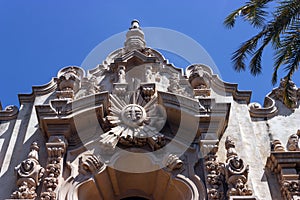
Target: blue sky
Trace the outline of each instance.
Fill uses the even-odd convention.
[[[197,0],[183,1],[154,0],[150,1],[132,0],[125,1],[67,0],[25,0],[0,0],[0,56],[1,62],[0,97],[3,107],[13,104],[19,106],[17,94],[22,93],[31,93],[31,87],[37,85],[44,85],[50,81],[62,67],[73,65],[80,66],[87,55],[101,42],[115,34],[128,30],[132,19],[138,19],[142,27],[160,27],[174,30],[182,33],[196,40],[210,55],[220,71],[222,79],[227,82],[238,83],[240,90],[253,90],[251,101],[263,102],[264,96],[272,90],[271,75],[273,62],[271,50],[266,51],[263,56],[263,74],[256,77],[249,76],[249,71],[238,73],[233,70],[230,58],[233,51],[244,41],[254,35],[257,31],[245,23],[239,20],[236,27],[231,30],[226,29],[222,24],[225,17],[233,10],[243,5],[245,1],[239,0],[213,0],[205,1]],[[295,83],[299,86],[299,71],[294,76]],[[182,64],[175,59],[169,58],[170,62]],[[95,66],[84,66],[84,68],[94,68]],[[177,66],[184,68],[185,66]]]

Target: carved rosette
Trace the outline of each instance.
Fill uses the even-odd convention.
[[[41,200],[56,200],[56,194],[55,190],[56,190],[59,184],[59,179],[61,176],[62,167],[63,163],[63,159],[62,159],[66,150],[66,144],[64,141],[64,137],[62,136],[51,136],[49,140],[50,142],[46,144],[48,155],[48,159],[46,169],[45,177],[43,181],[44,186],[43,191],[41,194]]]
[[[33,142],[31,146],[29,155],[28,153],[28,158],[20,163],[15,169],[17,177],[17,182],[18,190],[12,193],[11,198],[14,199],[34,199],[37,197],[36,190],[37,186],[39,186],[42,177],[44,173],[44,168],[39,164],[38,155],[39,148],[37,144],[37,143]]]
[[[227,194],[228,197],[233,196],[248,196],[252,195],[252,190],[249,189],[247,183],[248,180],[249,166],[244,164],[244,161],[240,158],[238,156],[235,149],[235,145],[233,141],[230,137],[226,138],[225,146],[227,150],[227,161],[225,166],[226,168],[226,181],[228,185],[228,189]]]

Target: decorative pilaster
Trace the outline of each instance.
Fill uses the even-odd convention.
[[[37,186],[39,186],[41,179],[44,173],[44,169],[39,163],[38,154],[39,148],[36,142],[33,142],[30,148],[30,152],[28,155],[27,159],[21,162],[15,169],[16,174],[17,178],[17,182],[18,190],[12,193],[11,198],[14,199],[35,199],[37,196],[36,190]]]
[[[56,190],[58,189],[59,181],[62,175],[63,163],[63,158],[66,151],[67,144],[66,144],[64,136],[51,136],[48,143],[46,143],[46,146],[48,154],[48,159],[46,169],[45,177],[43,183],[44,185],[43,190],[41,194],[41,200],[56,200]]]
[[[217,161],[217,157],[216,152],[218,151],[218,147],[214,141],[212,144],[205,142],[202,147],[203,147],[202,152],[205,155],[204,160],[206,182],[208,198],[210,200],[220,200],[225,199],[224,192],[224,168],[225,168],[224,164]]]

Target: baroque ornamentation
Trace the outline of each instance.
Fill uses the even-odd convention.
[[[167,158],[165,164],[168,170],[171,171],[178,169],[180,169],[183,165],[182,159],[181,161],[178,156],[174,154],[169,154]]]
[[[272,143],[271,150],[279,152],[285,151],[285,150],[281,142],[279,141],[281,140],[276,140],[278,139],[272,141]]]
[[[224,168],[224,164],[217,161],[217,157],[216,154],[217,148],[215,148],[205,156],[205,164],[204,162],[206,173],[206,178],[208,194],[208,199],[213,200],[211,199],[219,200],[224,199]]]
[[[18,190],[14,192],[11,196],[12,199],[35,199],[37,195],[36,193],[36,189],[39,185],[42,177],[44,173],[44,168],[40,166],[39,162],[38,155],[39,148],[36,142],[33,142],[30,148],[30,152],[28,155],[27,159],[21,162],[15,169],[15,170],[17,177],[17,182]]]
[[[290,181],[284,180],[286,181],[282,181],[281,186],[281,191],[283,195],[286,199],[298,199],[300,195],[300,181],[298,180],[294,180]]]
[[[56,200],[56,194],[55,190],[57,189],[59,182],[59,177],[61,176],[62,164],[62,159],[66,149],[66,145],[62,138],[58,136],[52,136],[51,141],[50,143],[46,143],[47,150],[48,154],[48,159],[46,169],[45,177],[43,181],[44,186],[44,190],[41,194],[41,200]]]
[[[101,135],[100,143],[109,149],[114,149],[118,143],[119,143],[125,146],[135,146],[139,147],[143,146],[147,144],[154,150],[165,144],[163,135],[158,132],[164,126],[165,120],[165,112],[162,107],[157,104],[157,98],[155,95],[150,101],[148,98],[145,104],[142,103],[140,94],[135,93],[130,96],[126,103],[126,99],[123,99],[117,95],[110,95],[111,105],[110,110],[110,114],[106,118],[112,128],[108,131]]]
[[[57,82],[57,89],[56,94],[59,99],[61,99],[68,98],[73,99],[76,92],[79,90],[80,86],[80,82],[83,76],[83,71],[81,68],[73,66],[71,66],[63,69],[59,72]]]
[[[299,136],[297,134],[293,134],[290,136],[289,137],[287,145],[287,149],[290,151],[298,151],[300,150],[299,147],[298,142],[299,144]]]
[[[249,166],[244,164],[244,161],[240,158],[238,156],[235,149],[235,145],[233,141],[230,137],[226,138],[225,146],[227,150],[226,174],[226,181],[228,185],[227,197],[228,196],[245,196],[252,195],[252,190],[249,189],[247,184],[246,184],[248,180]]]
[[[94,154],[90,153],[87,153],[85,154],[79,158],[79,170],[78,168],[79,173],[83,175],[94,174],[100,170],[103,165],[103,164]]]

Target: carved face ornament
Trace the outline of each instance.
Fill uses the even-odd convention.
[[[110,140],[110,143],[113,144],[113,148],[116,146],[119,140],[121,141],[125,140],[129,141],[133,141],[133,139],[137,139],[136,143],[146,140],[146,138],[155,136],[155,135],[159,134],[159,130],[161,129],[165,122],[166,117],[164,112],[161,109],[156,103],[156,97],[154,97],[146,103],[143,104],[138,101],[138,95],[134,94],[131,99],[131,100],[127,102],[123,99],[115,95],[111,95],[111,104],[110,113],[107,119],[114,127],[109,131],[100,136],[103,138],[100,142]]]

